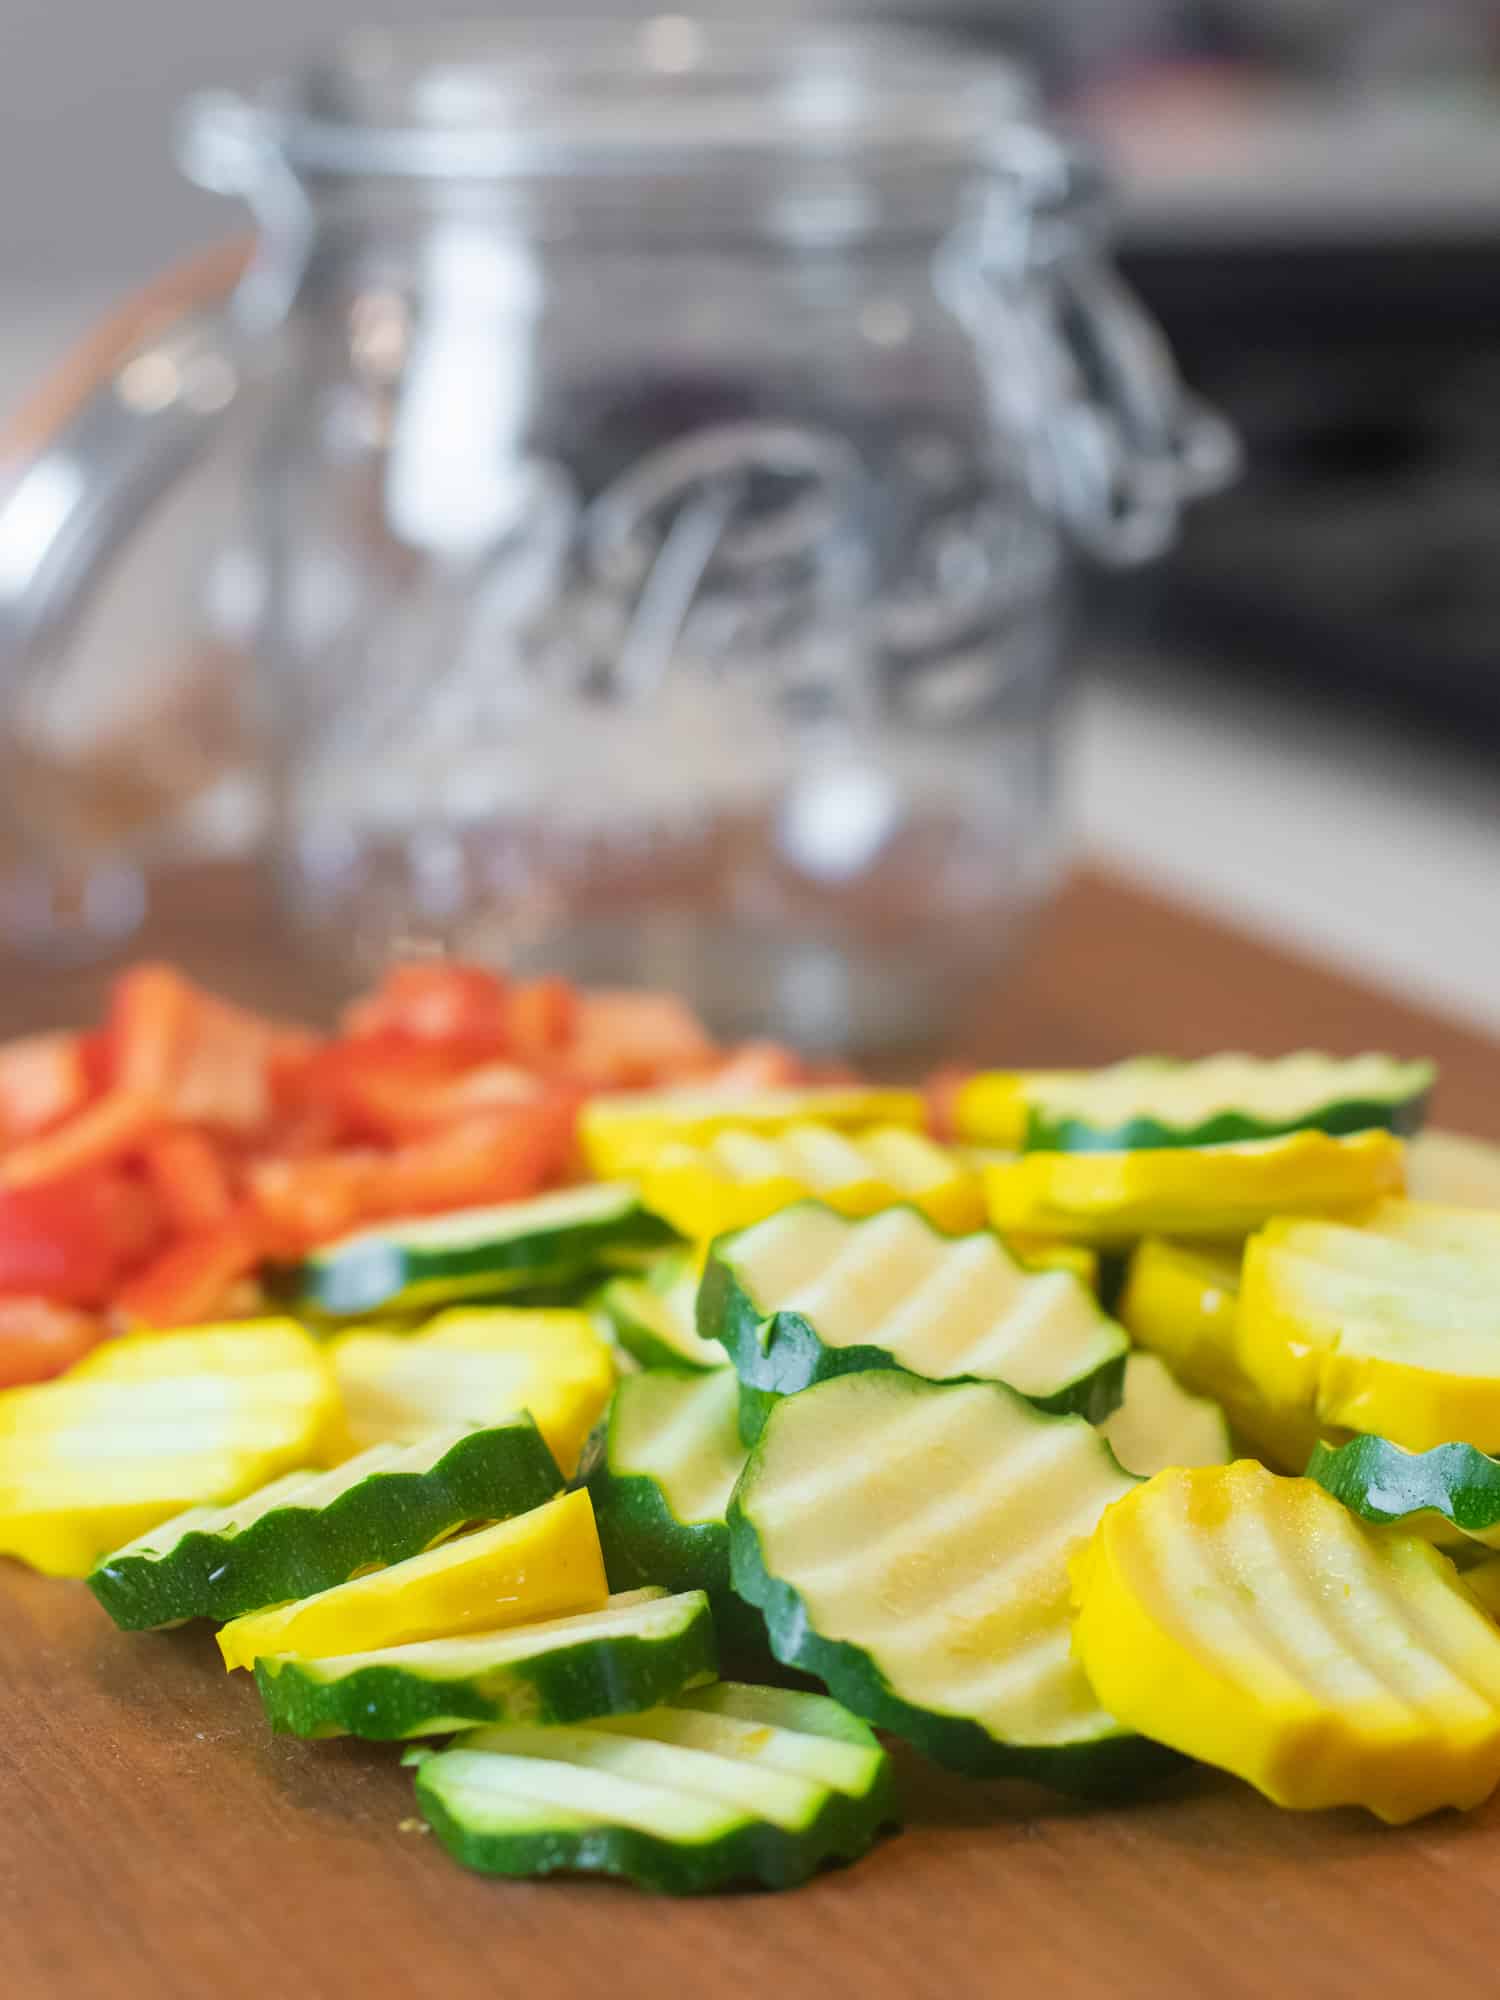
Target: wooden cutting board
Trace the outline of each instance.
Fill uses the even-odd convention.
[[[1281,1814],[1238,1785],[1203,1772],[1148,1802],[1109,1810],[1074,1808],[1018,1786],[966,1784],[902,1758],[909,1829],[862,1863],[791,1894],[671,1903],[604,1883],[490,1883],[458,1869],[419,1828],[408,1777],[384,1747],[272,1741],[246,1676],[225,1677],[207,1631],[132,1637],[115,1632],[84,1589],[0,1563],[0,1995],[10,2000],[565,2000],[720,2000],[747,1993],[782,2000],[1112,1996],[1113,2000],[1235,2000],[1281,1993],[1376,1996],[1433,1989],[1480,1996],[1500,1989],[1500,1805],[1391,1832],[1357,1813]],[[1094,1062],[1134,1051],[1389,1047],[1440,1058],[1442,1121],[1500,1138],[1500,1050],[1483,1039],[1089,872],[1066,888],[1011,977],[977,998],[967,1048],[1029,1063]],[[150,943],[249,998],[292,1008],[316,986],[285,954],[252,884],[221,876],[183,883],[166,897]],[[86,1015],[102,976],[7,969],[0,986],[0,1033]]]

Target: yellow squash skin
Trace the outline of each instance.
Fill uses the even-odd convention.
[[[796,1202],[813,1197],[849,1217],[865,1216],[901,1203],[913,1205],[937,1227],[951,1234],[967,1233],[984,1225],[984,1204],[978,1171],[932,1140],[898,1125],[848,1135],[821,1124],[798,1124],[771,1136],[740,1127],[726,1128],[699,1146],[673,1142],[657,1150],[635,1175],[644,1204],[691,1240],[700,1242],[726,1231],[746,1227]]]
[[[443,1543],[437,1548],[307,1598],[238,1617],[219,1630],[218,1641],[227,1669],[249,1668],[260,1655],[294,1652],[314,1659],[471,1632],[489,1631],[602,1608],[609,1595],[591,1501],[585,1490],[557,1497],[527,1514]]]
[[[343,1445],[342,1413],[332,1371],[319,1344],[290,1319],[136,1335],[104,1343],[58,1380],[0,1393],[0,1554],[10,1554],[51,1575],[85,1576],[101,1556],[193,1505],[230,1501],[293,1469],[333,1462]]]
[[[579,1145],[589,1173],[600,1179],[630,1178],[667,1143],[702,1146],[725,1130],[737,1128],[768,1136],[784,1132],[791,1126],[815,1122],[847,1133],[884,1125],[920,1131],[926,1124],[925,1104],[919,1091],[858,1085],[809,1087],[741,1094],[684,1090],[647,1093],[620,1093],[596,1097],[585,1106],[579,1121]]]
[[[1477,1807],[1500,1781],[1500,1633],[1464,1589],[1452,1564],[1426,1541],[1361,1524],[1317,1485],[1241,1461],[1231,1466],[1164,1472],[1110,1506],[1073,1568],[1076,1652],[1101,1703],[1139,1732],[1241,1777],[1281,1805],[1299,1810],[1357,1804],[1395,1825],[1447,1806]]]
[[[1388,1132],[1371,1130],[1340,1138],[1308,1130],[1281,1138],[1207,1146],[1090,1153],[1031,1152],[983,1170],[990,1221],[1004,1235],[1023,1234],[1123,1246],[1151,1233],[1221,1241],[1243,1237],[1276,1214],[1346,1214],[1403,1190],[1403,1144]]]
[[[1301,1473],[1319,1437],[1319,1428],[1309,1413],[1275,1407],[1254,1387],[1239,1361],[1237,1331],[1241,1255],[1237,1251],[1148,1237],[1133,1252],[1116,1313],[1136,1343],[1162,1359],[1185,1389],[1220,1403],[1243,1445],[1278,1472]]]
[[[1500,1450],[1500,1215],[1419,1203],[1391,1202],[1376,1206],[1352,1226],[1283,1219],[1268,1224],[1246,1247],[1238,1321],[1238,1352],[1243,1371],[1269,1405],[1323,1426],[1379,1433],[1415,1452],[1458,1440],[1490,1452]]]

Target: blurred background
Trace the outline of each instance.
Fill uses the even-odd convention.
[[[904,18],[1034,63],[1056,116],[1098,145],[1118,173],[1118,253],[1196,388],[1232,417],[1246,444],[1247,472],[1232,491],[1197,510],[1167,561],[1140,576],[1089,578],[1063,756],[1074,844],[1233,917],[1359,968],[1457,1013],[1500,1027],[1500,84],[1500,0],[927,0],[908,0]],[[358,25],[420,22],[432,11],[417,0],[265,0],[233,9],[184,0],[6,0],[0,42],[0,399],[11,408],[60,347],[126,287],[234,227],[224,204],[189,186],[172,164],[168,133],[176,102],[203,84],[245,85],[289,67],[300,48]],[[842,11],[901,20],[898,0]],[[552,12],[609,13],[606,0]]]

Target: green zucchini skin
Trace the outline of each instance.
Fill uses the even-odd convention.
[[[625,1590],[656,1584],[675,1592],[702,1588],[707,1593],[723,1656],[743,1667],[759,1666],[767,1657],[766,1632],[758,1612],[738,1595],[731,1584],[729,1529],[723,1520],[685,1522],[678,1517],[660,1483],[643,1470],[620,1470],[610,1461],[613,1404],[586,1447],[576,1483],[588,1486],[611,1589]]]
[[[474,1234],[466,1242],[458,1232],[463,1213],[441,1218],[448,1241],[431,1241],[431,1217],[364,1229],[330,1245],[279,1276],[279,1288],[292,1302],[331,1318],[357,1316],[380,1309],[507,1295],[520,1290],[565,1290],[626,1253],[662,1249],[679,1241],[668,1225],[639,1206],[628,1187],[601,1189],[596,1213],[559,1214],[561,1196],[544,1196],[531,1203],[468,1211]],[[538,1210],[535,1227],[524,1228],[527,1208]]]
[[[767,1316],[742,1284],[729,1258],[736,1235],[747,1232],[733,1232],[717,1239],[710,1249],[698,1295],[697,1318],[701,1338],[718,1340],[726,1350],[741,1383],[739,1424],[741,1440],[753,1446],[773,1406],[782,1398],[843,1375],[894,1369],[915,1374],[887,1349],[865,1343],[833,1346],[822,1341],[814,1325],[801,1313],[780,1309]],[[1120,1351],[1055,1392],[1025,1396],[1033,1406],[1052,1414],[1078,1415],[1096,1424],[1111,1414],[1121,1402],[1128,1349],[1122,1334]],[[944,1382],[986,1379],[972,1376],[950,1376]]]
[[[716,1676],[718,1664],[713,1622],[705,1594],[688,1592],[678,1629],[655,1639],[624,1633],[566,1641],[528,1658],[480,1669],[462,1678],[427,1679],[396,1664],[373,1664],[333,1680],[319,1676],[316,1664],[292,1656],[263,1656],[255,1664],[255,1677],[272,1731],[310,1739],[345,1735],[386,1742],[509,1720],[564,1724],[648,1709]]]
[[[1305,1473],[1361,1519],[1380,1524],[1403,1521],[1424,1513],[1439,1517],[1476,1541],[1500,1546],[1500,1461],[1466,1443],[1454,1442],[1416,1453],[1379,1436],[1362,1435],[1337,1446],[1316,1444]]]
[[[205,1616],[221,1623],[250,1611],[333,1587],[369,1564],[387,1565],[413,1556],[471,1520],[503,1520],[530,1511],[558,1493],[565,1482],[531,1416],[525,1414],[460,1437],[426,1472],[373,1472],[320,1508],[292,1505],[273,1508],[236,1534],[188,1532],[168,1554],[156,1558],[123,1550],[106,1558],[87,1579],[94,1595],[120,1628],[151,1629]]]

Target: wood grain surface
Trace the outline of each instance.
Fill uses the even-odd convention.
[[[751,1993],[772,2000],[925,2000],[925,1996],[1229,2000],[1304,1991],[1332,2000],[1432,1990],[1481,1996],[1500,1991],[1500,1806],[1389,1832],[1359,1813],[1282,1814],[1230,1781],[1198,1773],[1149,1801],[1110,1810],[1073,1808],[1019,1786],[969,1785],[902,1758],[908,1830],[857,1866],[780,1897],[744,1896],[675,1903],[596,1883],[501,1884],[466,1875],[420,1829],[407,1774],[388,1748],[273,1741],[246,1676],[225,1677],[207,1631],[135,1637],[115,1632],[84,1589],[0,1564],[0,1994],[7,2000],[568,2000],[722,2000]],[[1010,975],[976,1001],[965,1050],[1021,1061],[1094,1061],[1146,1047],[1191,1053],[1229,1044],[1269,1052],[1307,1044],[1433,1053],[1445,1067],[1437,1114],[1447,1123],[1500,1138],[1500,1052],[1483,1039],[1184,913],[1095,873],[1067,887]],[[247,998],[283,1006],[331,1006],[335,988],[287,955],[254,885],[227,875],[184,883],[164,897],[150,942]],[[87,1015],[103,975],[3,968],[0,1032]]]

